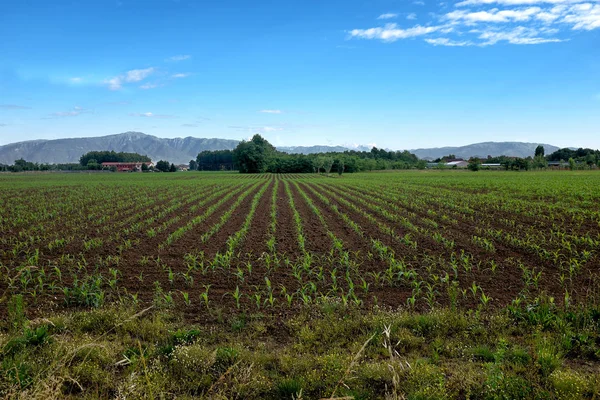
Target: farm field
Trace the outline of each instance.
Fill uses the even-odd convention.
[[[140,387],[158,397],[195,396],[202,398],[311,398],[339,396],[379,398],[598,398],[600,291],[600,175],[595,172],[512,172],[409,171],[335,175],[241,175],[236,173],[0,175],[0,218],[1,314],[6,322],[0,342],[4,347],[1,391],[10,396],[33,396],[37,390],[56,390],[63,396],[143,398]],[[35,357],[47,357],[70,340],[100,343],[111,338],[111,350],[80,357],[79,368],[61,364],[58,373],[38,370],[30,365],[37,348],[46,349]],[[293,353],[310,354],[321,375],[310,375],[292,362]],[[159,379],[164,367],[192,385],[173,388]],[[254,360],[258,353],[267,358],[268,349],[280,349],[283,358]],[[474,380],[454,382],[451,364]],[[176,362],[191,363],[190,372]],[[196,363],[203,357],[211,369]],[[504,387],[504,377],[516,377]]]

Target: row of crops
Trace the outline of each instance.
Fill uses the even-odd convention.
[[[166,175],[13,175],[0,177],[0,241],[1,291],[10,294],[22,294],[41,311],[48,307],[94,307],[115,300],[164,306],[180,305],[192,319],[221,307],[230,310],[273,310],[289,313],[325,298],[362,308],[375,306],[424,310],[442,306],[484,309],[517,305],[528,298],[544,295],[567,308],[579,302],[596,300],[599,293],[600,203],[600,177],[592,172],[564,172],[516,173],[494,172],[468,173],[431,171],[427,172],[383,173],[338,176],[204,173]]]

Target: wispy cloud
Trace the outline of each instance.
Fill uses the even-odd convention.
[[[83,82],[83,78],[79,77],[73,77],[69,79],[69,82],[75,84],[79,84]]]
[[[570,40],[571,31],[591,31],[600,28],[600,0],[463,0],[454,4],[456,9],[450,12],[428,13],[430,20],[414,26],[404,27],[394,23],[368,28],[355,29],[348,31],[350,39],[366,39],[392,42],[403,39],[422,37],[426,43],[436,46],[462,47],[467,46],[488,46],[500,43],[519,45],[533,45],[564,42]],[[416,14],[408,14],[407,19],[415,18]],[[439,3],[441,9],[446,8]]]
[[[177,62],[187,60],[191,58],[191,55],[178,55],[170,57],[165,61],[167,61]]]
[[[31,109],[32,108],[27,106],[23,106],[12,104],[0,104],[0,108],[4,109],[23,110],[27,109]]]
[[[469,12],[462,10],[457,10],[446,14],[444,18],[456,22],[463,22],[468,25],[471,25],[482,22],[498,23],[513,22],[521,22],[530,20],[542,10],[538,7],[531,7],[529,8],[514,10],[504,10],[492,9],[488,11]]]
[[[89,113],[92,111],[83,108],[79,106],[75,106],[72,110],[59,112],[55,112],[49,115],[52,117],[58,118],[65,117],[75,117],[80,115],[84,113]]]
[[[415,13],[409,13],[406,17],[406,19],[411,20],[415,20],[417,18],[417,14]]]
[[[128,71],[125,73],[105,80],[104,83],[108,86],[110,90],[117,90],[121,89],[124,83],[132,83],[139,82],[143,80],[154,73],[156,69],[153,67],[143,69],[136,69]]]
[[[393,19],[398,17],[398,14],[396,13],[385,13],[380,15],[376,18],[379,20]]]
[[[516,28],[508,31],[485,31],[478,37],[484,40],[483,45],[492,45],[501,41],[505,41],[512,44],[525,45],[539,44],[544,43],[561,42],[561,39],[540,37],[540,32],[535,29],[520,26]]]
[[[157,114],[155,114],[151,112],[147,112],[143,113],[129,113],[130,116],[140,117],[151,118],[166,119],[173,118],[177,118],[173,115]]]
[[[185,127],[198,127],[198,124],[194,124],[186,123],[187,124],[183,124],[180,126]]]
[[[468,41],[454,41],[448,38],[433,38],[429,39],[425,39],[426,42],[435,46],[444,46],[455,47],[472,46],[473,44],[472,42]]]
[[[539,4],[573,4],[581,2],[581,0],[465,0],[454,4],[458,7],[473,5],[484,5],[497,4],[507,6],[517,6]]]
[[[188,73],[178,73],[171,75],[171,78],[175,78],[176,79],[181,78],[185,78],[190,76],[192,74]]]
[[[387,42],[391,42],[402,39],[426,35],[433,32],[440,30],[443,26],[423,26],[417,25],[413,27],[405,29],[398,28],[397,24],[391,23],[393,24],[387,24],[383,27],[378,27],[367,29],[355,29],[350,31],[349,33],[351,37],[365,39],[379,39]]]
[[[2,123],[1,124],[0,122],[0,127],[5,127],[9,125]]]
[[[283,112],[283,111],[276,109],[264,109],[259,111],[260,113],[275,114],[282,114]]]
[[[420,0],[416,0],[418,1],[414,1],[413,4],[416,5],[424,6],[425,4],[425,2]]]

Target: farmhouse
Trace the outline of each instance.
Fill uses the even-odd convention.
[[[142,172],[142,164],[146,164],[146,166],[151,167],[153,163],[149,162],[103,162],[102,165],[103,169],[109,169],[114,167],[119,172],[126,172],[137,171]]]

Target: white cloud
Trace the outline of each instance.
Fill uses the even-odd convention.
[[[380,20],[391,19],[397,18],[398,14],[394,13],[385,13],[380,15],[376,18]]]
[[[189,77],[192,74],[188,73],[178,73],[171,75],[171,77],[176,79],[181,78]]]
[[[126,73],[124,81],[127,82],[138,82],[144,79],[153,73],[155,69],[153,68],[147,68],[145,69],[141,69],[131,70]]]
[[[187,124],[183,124],[180,126],[185,127],[198,127],[198,124],[194,124],[186,123]]]
[[[514,10],[499,10],[495,8],[488,11],[469,12],[461,10],[457,10],[446,14],[445,18],[454,22],[461,21],[467,24],[474,24],[482,22],[490,22],[499,23],[528,21],[542,10],[538,7],[531,7],[529,8]]]
[[[139,117],[154,118],[161,118],[165,119],[170,118],[174,118],[176,117],[172,115],[156,114],[155,114],[151,112],[146,112],[144,113],[131,113],[128,115],[133,116]]]
[[[425,2],[420,0],[416,0],[418,1],[414,1],[413,4],[417,5],[421,5],[421,6],[425,5]]]
[[[600,28],[600,4],[593,5],[589,3],[573,5],[567,12],[562,21],[573,25],[573,30],[591,30]]]
[[[159,86],[158,84],[154,83],[146,83],[142,85],[141,84],[140,88],[146,90],[155,88]]]
[[[175,62],[187,60],[191,58],[191,55],[178,55],[170,57],[165,61],[171,61]]]
[[[581,2],[581,0],[465,0],[455,4],[457,7],[473,5],[485,5],[496,4],[508,6],[530,5],[537,4],[572,4]]]
[[[68,80],[72,83],[77,84],[78,84],[82,82],[84,80],[80,77],[73,77]]]
[[[143,80],[155,72],[155,68],[151,67],[152,68],[140,69],[136,69],[128,71],[124,74],[111,78],[105,80],[104,83],[108,86],[110,90],[117,90],[121,89],[124,83],[129,83],[138,82]]]
[[[459,0],[456,7],[473,6],[473,9],[459,8],[447,13],[431,12],[428,15],[430,19],[422,24],[407,28],[401,28],[398,24],[392,23],[367,29],[355,29],[348,31],[348,39],[376,39],[387,42],[391,42],[403,39],[425,36],[424,41],[435,46],[487,46],[503,42],[516,45],[553,43],[569,41],[569,31],[591,31],[600,28],[600,0]],[[416,13],[405,14],[407,19],[416,18]],[[437,5],[444,10],[443,2]]]
[[[431,39],[427,38],[429,39],[425,39],[426,42],[435,46],[443,46],[456,47],[471,46],[474,44],[470,41],[454,41],[448,38],[435,38]]]
[[[383,27],[379,27],[367,29],[355,29],[350,31],[349,33],[351,37],[366,39],[379,39],[387,42],[391,42],[402,39],[425,35],[440,30],[442,26],[423,26],[417,25],[411,28],[403,29],[397,27],[397,24],[387,24]]]
[[[280,114],[284,113],[280,110],[276,109],[266,109],[258,111],[262,113],[275,114]]]
[[[506,41],[511,44],[526,45],[557,42],[561,42],[563,40],[556,38],[547,38],[539,37],[539,31],[535,29],[520,26],[516,28],[508,31],[485,31],[478,37],[484,41],[481,45],[485,46],[495,44],[500,41]]]

